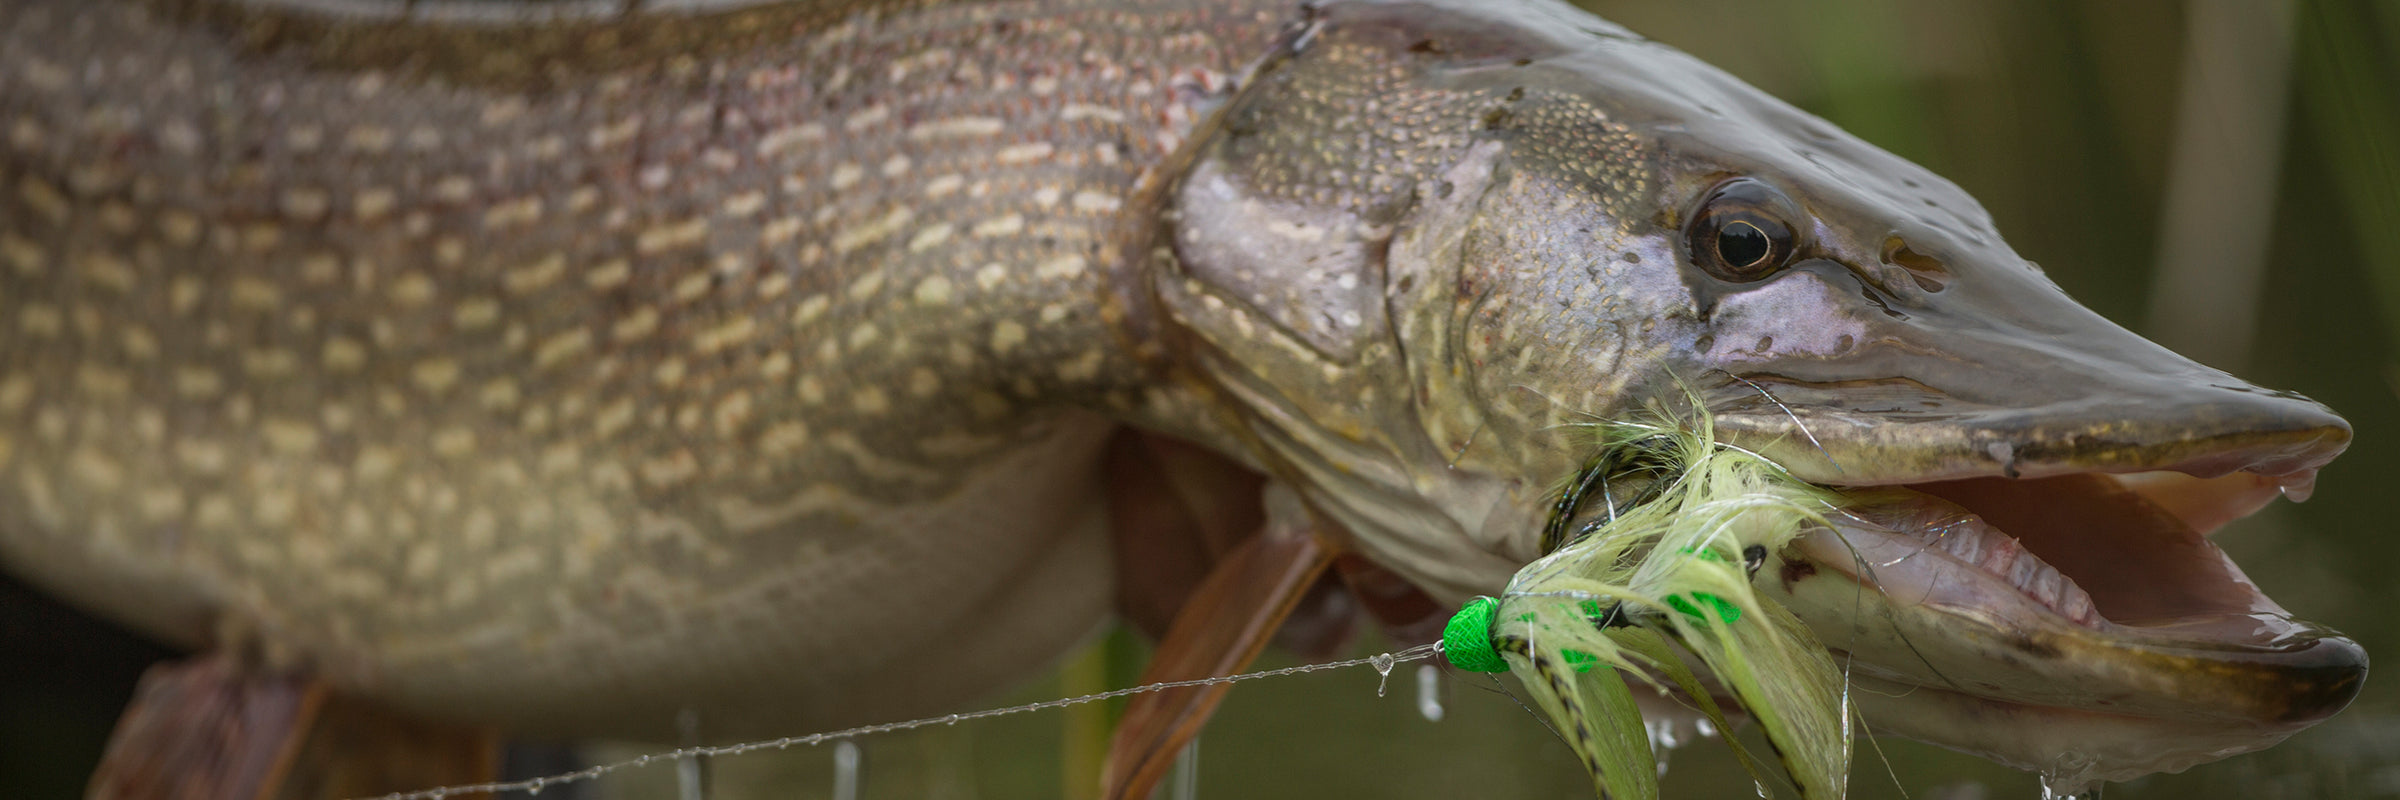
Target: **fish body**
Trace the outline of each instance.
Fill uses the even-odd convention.
[[[419,4],[414,18],[376,18],[273,5],[33,3],[0,8],[0,106],[8,118],[5,285],[0,551],[15,572],[171,643],[246,648],[415,710],[569,731],[665,734],[682,707],[706,708],[711,732],[753,734],[954,706],[1023,674],[1103,623],[1111,594],[1096,471],[1101,439],[1144,395],[1121,229],[1207,102],[1271,41],[1286,16],[1229,4],[833,4],[585,16],[580,5],[534,5],[531,20],[452,18]],[[977,670],[910,668],[965,660]]]
[[[1670,49],[1564,7],[1538,3],[893,2],[702,9],[552,5],[85,4],[32,0],[0,11],[0,564],[46,588],[171,642],[245,650],[420,713],[561,733],[658,734],[695,709],[715,736],[779,733],[950,709],[1035,669],[1106,620],[1111,600],[1104,442],[1123,429],[1179,438],[1292,489],[1323,532],[1445,603],[1496,590],[1542,550],[1559,485],[1588,457],[1575,425],[1696,392],[1726,437],[1824,485],[1873,486],[2176,470],[2297,485],[2348,442],[2348,426],[2306,398],[2265,392],[2140,340],[2074,304],[2000,240],[1987,215],[1957,188]],[[2088,751],[2211,717],[2178,697],[2251,698],[2233,713],[2294,729],[2340,708],[2364,669],[2354,644],[2296,626],[2238,670],[2196,654],[2128,691],[2178,721],[2058,739]],[[2055,716],[2024,712],[2022,733],[1978,739],[1946,728],[2026,698],[2006,670],[1908,731],[2037,769],[2061,766]],[[1973,638],[1959,659],[2061,658],[2105,675],[2122,644],[2086,625],[2030,650]],[[2200,755],[2109,754],[2104,776],[2176,767]],[[1898,664],[1877,679],[1939,683]],[[2246,732],[2211,755],[2276,739]],[[1820,634],[1855,621],[1826,610]]]

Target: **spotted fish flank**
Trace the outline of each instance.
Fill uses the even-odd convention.
[[[1188,75],[1238,71],[1277,21],[1217,4],[1023,3],[926,9],[899,2],[582,21],[521,44],[528,27],[417,24],[400,38],[438,51],[511,36],[528,58],[513,66],[432,61],[366,72],[342,63],[374,57],[315,49],[371,22],[227,3],[182,11],[35,1],[0,10],[0,305],[0,509],[0,557],[49,585],[177,642],[206,641],[227,617],[339,681],[429,708],[468,708],[567,729],[657,730],[721,669],[829,659],[820,648],[870,631],[904,649],[999,600],[1039,613],[1010,635],[1063,643],[1104,615],[1105,571],[1088,570],[1095,497],[1080,479],[1103,425],[1066,407],[1129,404],[1137,369],[1096,315],[1042,316],[1045,306],[1121,306],[1107,273],[1125,268],[1109,212],[1169,154],[1153,126],[1201,117]],[[894,582],[926,580],[923,565],[835,559],[868,539],[954,551],[948,602],[904,621],[745,611],[731,627],[706,622],[705,608],[802,609]],[[970,696],[972,684],[934,691],[837,667],[821,683],[870,686],[853,702],[794,686],[791,702],[827,720]],[[999,489],[986,475],[1010,462],[1020,514],[963,539],[924,524]],[[144,544],[172,536],[178,579],[123,593],[107,575],[159,568]],[[556,700],[633,684],[655,687],[610,710]],[[926,54],[998,47],[1021,54],[1018,69]],[[1096,199],[1028,209],[1017,198],[1037,185]],[[1011,588],[1076,564],[1047,598]],[[580,94],[541,88],[564,65],[582,75]],[[266,35],[239,45],[213,33],[236,21]],[[865,82],[841,64],[910,64]],[[206,102],[205,86],[246,86],[231,106]],[[1021,105],[1027,79],[1048,88],[1037,115]],[[282,569],[268,541],[312,556]],[[998,638],[977,647],[1046,658]],[[110,421],[157,419],[148,435]],[[789,727],[782,710],[753,720]]]

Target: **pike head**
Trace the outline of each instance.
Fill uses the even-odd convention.
[[[1234,420],[1235,440],[1359,550],[1446,603],[1498,590],[1517,567],[1540,555],[1557,488],[1584,458],[1585,422],[1629,417],[1660,398],[1697,392],[1722,438],[1856,499],[1835,526],[1788,547],[1759,579],[1848,663],[1868,724],[2070,780],[2123,779],[2266,746],[2339,710],[2358,690],[2367,662],[2356,643],[2294,618],[2260,592],[2202,534],[2283,494],[2301,495],[2351,436],[2345,422],[2307,397],[2255,387],[2144,340],[2077,304],[2002,240],[1985,211],[1955,186],[1682,54],[1573,11],[1340,3],[1326,6],[1227,103],[1174,185],[1149,287],[1184,363]]]

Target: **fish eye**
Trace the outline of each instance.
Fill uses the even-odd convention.
[[[1720,260],[1737,269],[1752,268],[1765,261],[1771,253],[1773,246],[1767,234],[1752,221],[1736,219],[1718,229],[1716,246]]]
[[[1717,185],[1703,200],[1686,233],[1686,247],[1692,261],[1713,276],[1731,282],[1753,282],[1770,276],[1787,264],[1799,246],[1790,220],[1799,218],[1798,206],[1776,188],[1755,179],[1736,178]]]

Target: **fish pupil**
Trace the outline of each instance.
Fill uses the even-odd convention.
[[[1718,234],[1717,249],[1724,263],[1739,268],[1755,267],[1766,258],[1772,249],[1769,237],[1753,223],[1743,220],[1737,220],[1721,228]]]

